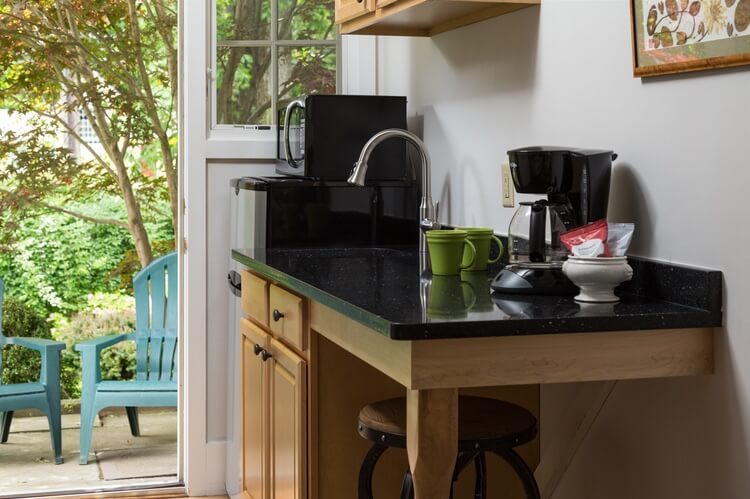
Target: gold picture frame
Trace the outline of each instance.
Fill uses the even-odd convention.
[[[630,0],[631,14],[634,77],[647,77],[701,70],[729,67],[750,64],[750,0]]]

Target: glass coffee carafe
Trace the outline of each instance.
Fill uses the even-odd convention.
[[[514,265],[527,265],[538,268],[551,267],[559,267],[566,258],[567,253],[560,240],[560,234],[567,230],[566,224],[572,217],[565,204],[552,202],[545,200],[540,200],[532,202],[522,202],[511,220],[509,231],[509,264]]]

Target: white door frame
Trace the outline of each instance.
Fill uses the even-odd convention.
[[[181,257],[181,359],[182,373],[179,398],[181,439],[180,446],[181,477],[184,481],[188,496],[200,496],[225,494],[225,442],[209,442],[207,427],[207,371],[209,367],[206,356],[207,334],[207,272],[209,255],[207,249],[207,190],[209,169],[208,160],[213,159],[211,151],[249,151],[253,148],[231,143],[222,144],[209,138],[207,80],[208,76],[210,0],[180,0],[180,44],[179,109],[180,209],[178,224],[178,247]],[[342,92],[372,94],[376,93],[376,37],[348,37],[342,48]]]
[[[181,392],[181,404],[184,423],[182,429],[182,446],[183,477],[188,495],[197,496],[224,493],[223,446],[219,461],[212,454],[207,441],[206,387],[207,365],[205,353],[206,339],[206,154],[206,90],[208,1],[181,0],[180,105],[180,180],[182,188],[180,244],[183,259],[182,276],[183,307],[182,312],[183,383]]]

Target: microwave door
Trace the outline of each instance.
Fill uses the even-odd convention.
[[[283,142],[286,162],[292,168],[297,168],[301,167],[304,161],[304,118],[305,104],[303,100],[296,100],[291,102],[287,105],[284,120],[284,127]],[[295,114],[299,119],[294,120]],[[293,119],[296,123],[292,125]]]

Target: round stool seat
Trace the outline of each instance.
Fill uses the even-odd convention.
[[[527,409],[510,402],[475,396],[459,396],[459,411],[458,424],[459,452],[493,450],[500,448],[512,448],[535,439],[537,432],[537,420]],[[406,399],[402,397],[375,402],[366,406],[359,413],[359,432],[361,436],[375,443],[389,447],[406,448]]]

